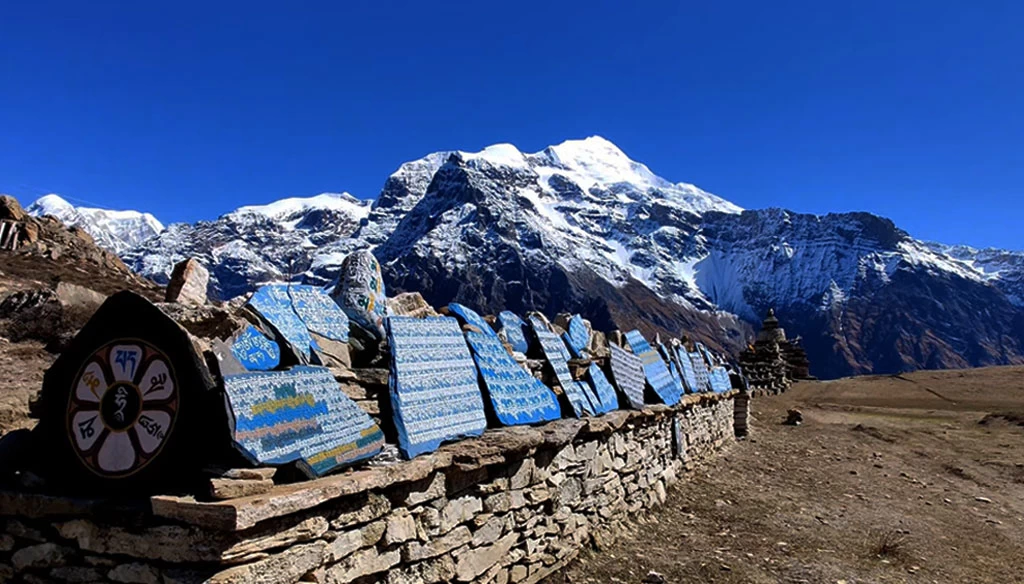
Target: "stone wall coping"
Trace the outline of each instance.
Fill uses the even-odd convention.
[[[539,448],[559,448],[581,438],[610,435],[630,423],[661,418],[674,412],[733,398],[739,391],[735,390],[722,394],[686,394],[677,406],[651,405],[642,410],[617,410],[598,417],[579,419],[562,419],[536,426],[515,426],[488,430],[481,436],[445,445],[434,452],[392,465],[372,466],[308,481],[276,486],[268,493],[221,501],[203,502],[190,497],[161,495],[149,498],[149,510],[153,516],[218,531],[241,531],[267,520],[300,512],[340,498],[395,485],[423,480],[440,470],[452,468],[465,472],[522,459]],[[32,518],[90,516],[109,510],[114,503],[109,500],[93,500],[0,490],[0,516],[23,516]],[[118,503],[118,507],[136,510],[132,515],[145,514],[145,501],[140,504]]]

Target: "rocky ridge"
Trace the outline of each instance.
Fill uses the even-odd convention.
[[[228,299],[262,282],[289,278],[324,285],[333,279],[346,253],[370,247],[381,258],[389,291],[421,291],[432,305],[455,300],[478,308],[580,312],[601,328],[625,328],[648,321],[644,333],[692,334],[735,354],[752,338],[752,327],[768,307],[775,307],[783,327],[804,337],[814,374],[825,377],[868,372],[891,372],[924,367],[955,367],[1020,362],[1024,353],[1024,253],[945,246],[917,241],[888,220],[864,212],[809,216],[777,209],[745,210],[694,186],[662,179],[606,140],[596,137],[562,143],[528,155],[509,145],[495,145],[478,152],[438,152],[400,166],[371,205],[346,195],[328,195],[236,210],[213,221],[174,225],[122,255],[140,273],[163,283],[175,262],[194,255],[211,269],[211,294]]]

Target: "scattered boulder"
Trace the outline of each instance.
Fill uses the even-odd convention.
[[[43,288],[12,293],[0,303],[0,317],[2,334],[15,342],[32,339],[60,345],[86,323],[107,297],[85,287],[60,281],[55,288]]]
[[[387,300],[388,313],[392,315],[407,316],[422,318],[439,315],[425,300],[419,292],[405,292]]]
[[[206,305],[207,299],[207,289],[210,278],[209,271],[194,258],[190,258],[176,264],[173,269],[166,291],[165,301],[198,306]]]
[[[667,581],[663,575],[658,572],[654,571],[649,571],[647,575],[641,580],[642,584],[666,584]]]
[[[787,417],[784,423],[786,425],[796,426],[800,425],[803,421],[803,415],[801,411],[797,409],[789,409],[787,412]]]
[[[175,321],[191,334],[197,337],[209,339],[227,339],[246,327],[250,323],[236,312],[210,305],[190,305],[174,302],[170,303],[156,303],[157,307],[165,314]]]

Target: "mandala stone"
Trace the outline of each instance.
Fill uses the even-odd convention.
[[[308,363],[311,357],[311,350],[315,344],[306,325],[293,308],[291,297],[289,293],[289,284],[272,284],[259,287],[249,300],[248,304],[273,327],[279,336],[292,350],[301,363]]]
[[[249,325],[245,328],[230,341],[230,349],[232,354],[245,369],[252,371],[270,370],[278,366],[280,362],[280,350],[277,343],[265,336],[253,326]]]
[[[566,342],[570,349],[574,357],[581,358],[586,357],[586,350],[589,344],[589,332],[586,327],[581,316],[577,314],[570,319],[567,331],[565,336]]]
[[[108,298],[45,374],[40,402],[41,418],[38,430],[45,446],[41,470],[54,478],[53,484],[75,491],[165,492],[193,479],[219,444],[226,445],[224,433],[216,431],[227,423],[215,383],[185,330],[149,301],[126,290]]]
[[[407,458],[435,450],[444,442],[463,437],[483,434],[487,424],[475,365],[456,319],[444,316],[423,318],[392,316],[385,319],[391,356],[390,392],[400,452]]]
[[[471,348],[476,365],[484,384],[488,400],[498,422],[503,425],[530,424],[554,420],[560,418],[561,412],[557,397],[552,390],[531,375],[511,357],[497,337],[485,333],[467,332],[465,336]]]
[[[633,351],[643,362],[646,377],[654,391],[665,405],[675,405],[681,399],[682,389],[672,376],[665,362],[659,354],[646,340],[637,329],[626,333],[626,339]]]
[[[529,346],[524,331],[527,324],[517,315],[509,311],[503,311],[497,316],[501,326],[499,333],[514,351],[525,354],[528,350]]]
[[[611,368],[614,381],[619,390],[625,397],[630,406],[635,409],[643,409],[645,404],[644,399],[644,393],[646,382],[642,359],[615,344],[609,345]]]
[[[596,414],[600,402],[587,385],[573,379],[568,368],[569,357],[564,343],[558,336],[551,332],[539,318],[531,317],[530,322],[547,361],[550,363],[568,401],[573,413],[577,417]]]
[[[294,463],[310,477],[317,477],[376,455],[383,448],[384,438],[380,429],[362,409],[342,392],[330,371],[321,367],[298,366],[286,371],[256,372],[224,376],[225,391],[235,421],[233,435],[237,449],[253,463],[275,465]]]

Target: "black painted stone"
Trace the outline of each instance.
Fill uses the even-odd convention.
[[[219,452],[218,446],[228,446],[224,411],[210,373],[184,329],[143,297],[127,291],[109,297],[45,374],[41,398],[41,419],[37,430],[43,446],[38,458],[40,470],[57,481],[51,481],[69,491],[167,492],[198,477],[198,469]]]

